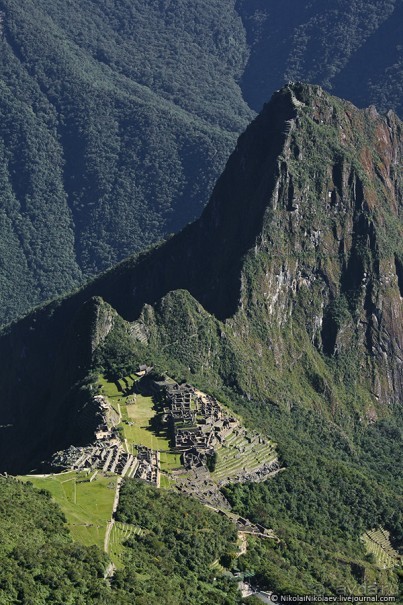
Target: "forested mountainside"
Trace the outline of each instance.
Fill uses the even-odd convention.
[[[244,562],[263,587],[280,592],[337,594],[347,585],[355,595],[374,586],[385,594],[398,593],[399,570],[393,565],[383,568],[366,552],[361,538],[366,532],[383,527],[397,553],[403,542],[401,461],[403,440],[401,431],[403,379],[402,370],[402,123],[392,111],[382,116],[373,108],[358,111],[352,104],[328,95],[319,87],[294,83],[279,90],[241,137],[200,219],[161,245],[124,262],[68,298],[57,300],[4,329],[1,334],[0,470],[17,473],[40,469],[56,450],[91,442],[98,421],[97,382],[100,373],[112,380],[124,377],[143,362],[216,396],[254,427],[276,441],[284,470],[269,482],[226,487],[225,494],[237,513],[274,529],[281,543],[254,543]]]
[[[308,2],[290,0],[280,3],[258,0],[134,1],[80,0],[74,3],[50,0],[28,1],[0,0],[0,151],[1,167],[0,259],[2,270],[0,285],[0,320],[3,324],[48,299],[65,292],[130,254],[183,227],[200,214],[237,138],[254,114],[285,80],[303,79],[320,83],[362,106],[376,103],[382,111],[391,108],[402,112],[401,28],[402,0],[373,2],[335,0]]]
[[[0,602],[9,604],[20,603],[28,604],[61,603],[80,605],[106,603],[110,592],[104,580],[104,573],[107,562],[106,556],[96,548],[86,548],[72,541],[65,524],[62,513],[47,493],[22,484],[13,479],[0,478],[0,563]]]
[[[0,227],[2,274],[0,292],[3,321],[67,290],[168,233],[178,230],[199,215],[236,139],[253,115],[243,99],[236,81],[241,75],[247,50],[240,18],[232,11],[232,2],[175,2],[175,6],[139,1],[94,2],[90,0],[71,3],[61,1],[19,2],[15,0],[1,0],[0,51],[1,94],[0,99],[1,135],[0,140],[2,208]]]
[[[129,542],[126,566],[111,578],[107,577],[112,562],[97,546],[87,547],[71,540],[63,514],[45,490],[39,490],[10,478],[0,477],[0,602],[9,605],[20,603],[24,605],[151,605],[157,602],[162,605],[195,605],[201,602],[213,605],[239,605],[240,597],[236,585],[223,577],[213,581],[216,572],[211,566],[212,561],[235,551],[236,527],[225,519],[208,510],[196,501],[173,494],[158,493],[149,486],[127,482],[123,490],[119,516],[130,522],[136,522],[136,515],[141,514],[145,536],[137,542],[133,539]],[[160,527],[165,530],[161,536]]]
[[[2,424],[11,424],[10,441],[22,443],[26,440],[13,437],[14,432],[33,427],[26,413],[35,414],[36,402],[56,420],[61,405],[73,420],[77,412],[64,397],[80,377],[84,379],[96,351],[112,328],[116,312],[133,327],[116,342],[123,353],[132,333],[137,348],[145,355],[144,342],[161,358],[188,365],[191,375],[211,374],[211,365],[223,381],[248,397],[266,396],[287,407],[296,395],[293,391],[301,378],[310,384],[311,393],[298,391],[298,398],[326,400],[335,416],[353,412],[348,398],[353,395],[356,414],[376,417],[378,408],[398,404],[403,394],[401,313],[403,241],[401,215],[402,193],[402,125],[393,112],[381,117],[373,108],[364,111],[325,93],[321,88],[298,84],[281,89],[242,135],[200,219],[163,244],[126,261],[71,296],[48,304],[2,331],[0,342],[1,359]],[[51,449],[53,440],[41,431],[37,437]],[[67,440],[70,422],[61,428]],[[187,345],[189,338],[196,338],[197,346]],[[50,429],[56,422],[43,423]],[[252,362],[258,352],[259,364]],[[32,464],[32,455],[25,458]]]
[[[241,82],[244,97],[251,107],[259,111],[265,101],[284,80],[302,80],[323,85],[329,90],[361,107],[375,103],[382,112],[392,108],[403,115],[403,2],[399,0],[378,0],[374,1],[356,0],[315,0],[308,2],[296,0],[286,0],[280,3],[263,0],[237,0],[236,9],[241,16],[247,35],[247,41],[250,54]]]

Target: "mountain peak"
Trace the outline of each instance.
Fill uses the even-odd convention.
[[[326,94],[320,87],[296,83],[280,89],[242,135],[200,219],[164,243],[121,264],[70,297],[42,308],[4,330],[0,338],[0,355],[4,361],[0,387],[3,394],[0,423],[11,427],[2,443],[3,458],[10,460],[8,448],[24,441],[34,425],[38,425],[37,438],[19,453],[15,463],[48,455],[49,441],[42,443],[40,425],[50,426],[56,414],[68,418],[85,418],[88,377],[95,350],[103,345],[99,335],[110,332],[119,317],[136,348],[150,342],[156,351],[170,351],[179,364],[210,371],[218,363],[220,376],[249,397],[283,397],[284,388],[292,391],[290,397],[296,401],[302,394],[293,389],[286,375],[289,367],[302,378],[312,396],[326,399],[334,415],[342,407],[339,383],[368,394],[358,408],[399,401],[403,396],[403,315],[401,301],[403,296],[402,161],[402,123],[392,114],[380,117],[374,109],[359,110],[351,104]],[[205,329],[209,337],[183,355],[172,343],[193,338]],[[83,439],[93,427],[87,418],[80,433]],[[326,364],[334,359],[339,377]],[[20,363],[24,363],[24,381],[19,380]],[[103,309],[101,298],[113,308]],[[142,326],[134,325],[140,316]]]

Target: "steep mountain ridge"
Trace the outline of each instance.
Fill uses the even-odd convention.
[[[65,293],[134,252],[179,229],[199,216],[238,136],[273,91],[289,80],[303,79],[321,84],[361,106],[374,102],[383,112],[392,107],[399,113],[402,109],[402,63],[401,28],[402,0],[303,2],[292,0],[278,4],[260,0],[201,0],[151,3],[144,0],[80,0],[74,3],[44,0],[22,3],[17,0],[0,0],[0,129],[1,187],[0,240],[1,277],[0,284],[0,324],[12,320],[45,301]]]
[[[255,399],[266,396],[290,406],[297,399],[309,401],[327,400],[333,416],[348,417],[354,410],[358,416],[376,417],[377,402],[383,405],[400,404],[402,396],[402,333],[400,328],[402,316],[400,268],[402,249],[401,202],[401,167],[402,147],[401,124],[392,113],[382,119],[372,107],[364,112],[325,96],[319,88],[295,86],[290,98],[298,109],[295,119],[287,122],[287,140],[279,159],[273,186],[263,191],[255,184],[266,205],[261,231],[256,238],[254,248],[243,257],[238,285],[239,299],[238,310],[225,324],[232,351],[232,380],[242,392]],[[169,316],[156,321],[165,331],[173,319]],[[189,365],[193,354],[188,350],[181,360],[183,365]],[[161,344],[157,336],[154,349],[168,345],[169,338]],[[209,359],[208,350],[198,354],[201,360]],[[175,358],[179,354],[172,347],[171,353]],[[306,390],[298,388],[298,381]]]
[[[242,136],[201,218],[162,245],[127,261],[68,298],[51,303],[3,330],[0,341],[2,402],[0,424],[14,426],[2,429],[1,467],[10,470],[31,468],[54,451],[70,444],[87,442],[97,416],[90,403],[91,379],[86,378],[94,362],[103,365],[119,348],[121,363],[140,361],[145,358],[223,388],[224,384],[252,400],[268,400],[286,408],[295,404],[318,408],[338,422],[367,421],[390,412],[384,407],[402,401],[402,273],[401,174],[402,142],[401,123],[393,113],[380,117],[374,108],[362,110],[324,93],[319,87],[297,84],[280,89]],[[66,418],[63,428],[55,419]]]

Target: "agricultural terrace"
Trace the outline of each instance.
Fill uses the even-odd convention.
[[[117,568],[123,568],[124,543],[131,537],[136,535],[140,536],[144,534],[144,530],[133,525],[119,522],[115,522],[111,531],[109,545],[108,553],[112,561]]]
[[[253,472],[265,463],[269,463],[275,460],[277,456],[273,443],[264,440],[260,440],[255,434],[250,434],[246,431],[242,430],[238,432],[234,432],[226,439],[221,447],[217,449],[217,459],[214,473],[212,475],[216,481],[220,481],[234,477],[240,473]]]
[[[88,474],[82,473],[69,472],[55,475],[43,476],[30,476],[18,477],[24,481],[30,481],[35,487],[49,491],[60,506],[66,517],[68,525],[74,539],[87,546],[96,545],[103,549],[106,527],[111,517],[117,478],[116,476],[106,476],[97,475],[90,483]]]
[[[382,569],[391,569],[403,559],[393,547],[390,540],[390,535],[388,531],[380,527],[379,529],[366,532],[362,537],[362,539],[368,552],[373,554],[377,565]]]
[[[152,397],[134,393],[133,389],[135,382],[139,380],[137,376],[131,375],[114,382],[108,382],[104,377],[100,377],[101,394],[104,395],[121,418],[120,425],[129,453],[136,455],[136,446],[144,446],[161,453],[160,459],[162,471],[168,472],[181,467],[180,455],[171,452],[169,439],[167,433],[167,427],[162,422],[163,415],[154,402]],[[163,481],[163,487],[168,485],[168,481]]]

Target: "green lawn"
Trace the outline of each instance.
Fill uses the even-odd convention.
[[[165,451],[169,450],[169,441],[167,437],[165,427],[158,431],[158,420],[152,397],[147,397],[137,394],[135,403],[128,406],[121,406],[123,416],[124,407],[127,413],[129,421],[133,423],[133,427],[123,423],[124,434],[125,438],[133,445],[142,445],[155,450]]]
[[[87,546],[96,545],[103,548],[105,532],[107,523],[111,517],[117,477],[116,476],[104,477],[97,475],[93,482],[79,482],[89,478],[85,473],[70,472],[46,477],[23,476],[21,480],[32,482],[35,487],[48,490],[61,507],[66,517],[73,539]]]
[[[160,456],[161,470],[170,472],[169,471],[180,468],[182,467],[181,460],[181,455],[168,452],[161,452]]]
[[[160,487],[163,489],[169,489],[174,483],[174,481],[167,476],[161,474],[160,477]]]
[[[152,398],[137,394],[135,397],[135,403],[130,403],[127,406],[127,400],[133,401],[133,394],[126,395],[131,389],[135,381],[140,380],[136,376],[130,375],[116,382],[109,382],[102,376],[98,379],[101,386],[101,393],[106,396],[110,403],[117,412],[120,410],[122,421],[121,426],[124,432],[124,436],[128,441],[131,450],[137,445],[142,445],[155,450],[165,451],[169,450],[169,443],[164,426],[160,430],[158,419]],[[133,422],[133,426],[129,426],[126,422]]]
[[[127,398],[124,393],[127,393],[131,389],[133,385],[139,378],[133,374],[115,382],[109,382],[104,376],[100,376],[98,381],[101,388],[101,394],[106,396],[113,408],[118,412],[118,404],[123,407]],[[121,408],[122,415],[123,417],[123,411]]]

